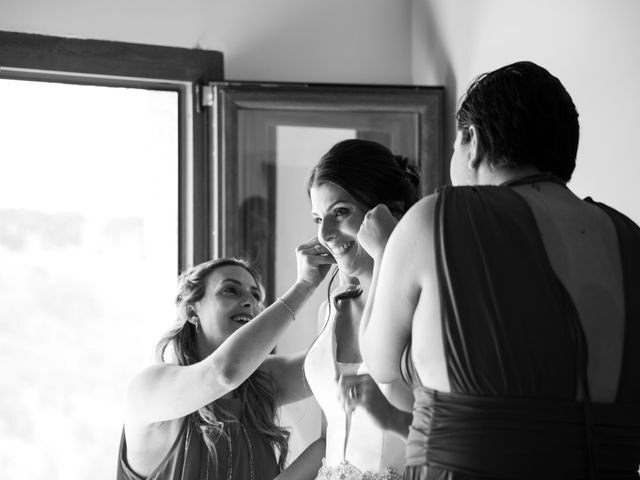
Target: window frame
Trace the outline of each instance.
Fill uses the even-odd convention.
[[[178,143],[179,147],[178,156],[178,243],[177,262],[178,272],[212,257],[214,240],[209,238],[213,231],[214,194],[211,179],[210,115],[202,105],[203,86],[223,79],[223,55],[218,51],[149,45],[88,39],[79,39],[24,33],[0,31],[0,78],[91,85],[173,91],[178,92]]]

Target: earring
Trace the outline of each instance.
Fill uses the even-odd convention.
[[[196,333],[199,333],[200,329],[200,321],[197,315],[195,315],[190,318],[192,318],[192,322],[195,328]]]

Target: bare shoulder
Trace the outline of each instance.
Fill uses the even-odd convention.
[[[435,211],[435,206],[437,199],[437,194],[433,194],[424,197],[414,204],[406,213],[401,220],[398,226],[403,224],[403,228],[411,229],[412,228],[432,228]]]
[[[397,261],[404,265],[415,265],[415,262],[430,261],[431,257],[429,253],[432,249],[433,245],[433,234],[435,207],[437,195],[430,195],[423,198],[411,207],[398,223],[389,240],[388,248],[392,257]],[[409,259],[413,261],[407,263]]]

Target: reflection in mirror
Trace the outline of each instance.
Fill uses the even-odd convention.
[[[417,165],[422,177],[423,194],[430,193],[443,183],[445,167],[442,160],[442,89],[438,87],[377,87],[235,84],[222,83],[214,85],[214,113],[218,130],[213,142],[215,146],[214,178],[218,179],[217,186],[214,249],[216,256],[242,256],[254,262],[263,277],[267,291],[267,303],[273,301],[275,294],[286,290],[296,279],[295,247],[316,235],[316,225],[312,222],[306,183],[312,168],[335,143],[348,138],[360,138],[376,141],[389,147],[393,153],[405,156]],[[295,459],[306,446],[317,439],[320,433],[320,410],[314,399],[310,398],[282,408],[280,424],[293,428],[290,440],[290,460]],[[327,295],[327,279],[302,309],[277,347],[279,354],[307,350],[319,331],[318,308]]]

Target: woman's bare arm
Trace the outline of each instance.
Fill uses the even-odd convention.
[[[322,465],[322,460],[325,455],[325,438],[321,437],[310,445],[280,474],[273,480],[313,480],[317,477],[318,471]]]
[[[155,364],[145,369],[132,379],[128,387],[126,399],[126,420],[141,423],[152,423],[182,417],[223,396],[238,387],[256,370],[273,349],[280,337],[292,322],[292,316],[286,307],[280,302],[276,301],[247,324],[232,334],[222,345],[206,358],[195,364],[187,366],[168,364]],[[314,287],[296,284],[282,297],[292,309],[299,309],[313,291]]]
[[[322,465],[322,461],[326,454],[326,417],[322,413],[321,422],[321,436],[314,442],[307,447],[281,474],[277,476],[274,480],[314,480],[317,476],[319,470]]]
[[[125,411],[126,421],[148,424],[182,417],[225,395],[239,386],[262,364],[293,320],[290,309],[297,312],[308,299],[327,273],[332,258],[317,254],[314,248],[318,241],[314,239],[296,250],[298,266],[298,277],[296,282],[282,297],[283,301],[276,301],[247,324],[233,333],[221,346],[200,362],[187,366],[167,364],[156,364],[145,369],[133,378],[127,390]]]
[[[431,268],[429,260],[433,255],[429,250],[432,246],[432,240],[428,233],[433,222],[433,209],[435,197],[424,198],[411,208],[400,221],[392,233],[382,254],[375,261],[371,288],[360,325],[360,347],[362,356],[373,378],[379,383],[388,383],[400,378],[400,357],[411,335],[413,315],[421,293],[422,271]]]

